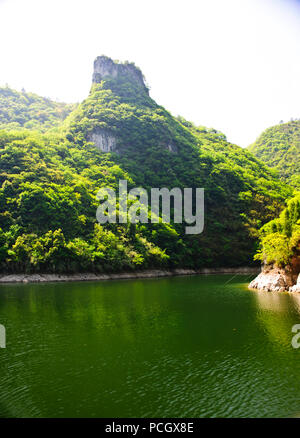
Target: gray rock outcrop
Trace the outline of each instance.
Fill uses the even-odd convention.
[[[281,292],[285,291],[296,292],[300,292],[300,280],[298,275],[298,280],[295,286],[295,276],[293,271],[288,266],[283,269],[277,267],[271,266],[266,266],[262,271],[249,285],[249,289],[255,289],[272,292]]]
[[[103,130],[99,129],[91,133],[88,137],[89,141],[94,143],[97,149],[98,149],[104,152],[116,152],[117,150],[117,139],[110,133],[105,130]]]
[[[104,79],[108,77],[116,78],[121,76],[125,76],[128,79],[137,83],[141,87],[148,93],[148,89],[145,84],[143,75],[140,69],[135,66],[134,64],[125,62],[126,63],[119,63],[106,56],[100,56],[95,59],[94,64],[94,70],[92,79],[93,83],[100,83]]]
[[[298,278],[296,284],[290,287],[289,290],[291,292],[299,292],[300,294],[300,275],[299,273]]]

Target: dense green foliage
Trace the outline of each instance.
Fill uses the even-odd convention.
[[[132,231],[131,226],[118,226],[117,224],[105,229],[96,223],[95,213],[98,205],[95,196],[100,186],[117,187],[119,178],[130,180],[130,177],[104,155],[98,154],[93,146],[80,149],[58,137],[26,132],[8,132],[1,131],[0,136],[1,170],[0,181],[2,186],[0,193],[0,231],[2,269],[16,271],[33,271],[72,272],[90,270],[97,271],[129,269],[141,265],[162,266],[167,257],[162,251],[139,234]],[[158,224],[157,228],[168,235],[168,227]]]
[[[296,188],[300,188],[300,119],[286,123],[282,123],[267,129],[261,135],[248,149],[257,157],[263,161],[269,166],[277,170],[281,178]]]
[[[7,129],[11,130],[24,128],[38,130],[43,132],[59,125],[75,107],[74,105],[56,102],[32,93],[23,92],[19,92],[8,87],[0,88],[0,129]]]
[[[133,81],[120,77],[116,79],[109,78],[93,86],[89,97],[73,111],[65,121],[60,133],[40,134],[28,131],[0,132],[1,165],[0,170],[0,249],[1,271],[42,272],[115,271],[155,267],[186,267],[237,266],[249,264],[255,251],[258,229],[280,213],[285,199],[291,195],[291,190],[279,181],[271,170],[249,152],[227,142],[224,135],[216,131],[195,126],[181,118],[176,119],[151,99],[145,90]],[[97,206],[96,194],[100,187],[118,188],[119,179],[128,179],[128,188],[142,186],[148,190],[152,187],[205,187],[205,231],[198,235],[185,235],[184,224],[107,224],[100,227],[95,218]],[[104,131],[117,138],[118,152],[104,153],[96,149],[91,140],[91,133]]]
[[[261,241],[261,246],[255,257],[255,258],[263,261],[268,264],[275,264],[282,267],[286,265],[295,257],[300,257],[300,192],[295,197],[288,201],[287,206],[281,213],[279,217],[264,225],[260,231]]]

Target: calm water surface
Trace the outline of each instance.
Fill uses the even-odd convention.
[[[275,417],[298,416],[300,411],[300,351],[291,347],[291,326],[300,322],[300,295],[260,293],[247,290],[248,276],[200,276],[159,279],[102,282],[7,285],[0,285],[0,323],[7,327],[7,349],[0,349],[0,416],[25,417],[207,417]]]

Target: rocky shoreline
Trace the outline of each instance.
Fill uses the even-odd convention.
[[[83,273],[73,274],[18,274],[0,275],[0,283],[33,283],[58,282],[81,281],[91,281],[110,280],[144,278],[154,278],[187,275],[212,274],[257,274],[259,269],[256,267],[242,267],[238,268],[205,268],[197,270],[189,269],[159,270],[153,270],[133,272],[114,273],[106,274]]]
[[[262,271],[249,285],[249,289],[256,289],[264,291],[273,292],[296,292],[300,293],[300,274],[297,274],[288,268],[283,269],[270,266],[272,267],[265,267]]]

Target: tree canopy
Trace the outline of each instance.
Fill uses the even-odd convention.
[[[300,120],[294,120],[289,122],[276,125],[265,130],[255,142],[248,149],[257,157],[276,170],[283,181],[285,181],[294,187],[300,189]]]
[[[37,95],[33,93],[29,93],[24,91],[19,92],[8,87],[0,88],[0,129],[11,130],[22,129],[24,128],[32,130],[32,129],[44,132],[59,125],[75,107],[76,105],[57,102],[51,100]]]
[[[285,209],[281,212],[280,216],[264,225],[260,231],[260,247],[255,257],[255,258],[263,261],[268,264],[274,264],[280,267],[283,267],[290,263],[293,258],[300,256],[300,192],[298,192],[295,197],[289,200]]]

